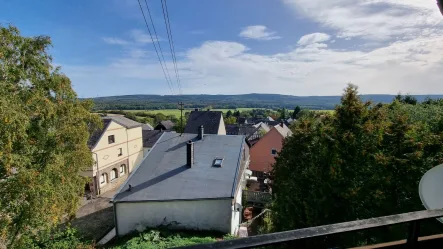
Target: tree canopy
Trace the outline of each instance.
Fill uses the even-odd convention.
[[[292,114],[292,119],[296,119],[297,118],[297,114],[301,111],[301,108],[297,105],[294,109],[293,113]]]
[[[21,247],[29,237],[41,232],[48,231],[57,225],[65,215],[72,215],[76,210],[80,195],[84,189],[85,179],[78,174],[83,168],[93,166],[93,160],[87,144],[90,130],[100,126],[99,116],[89,113],[92,106],[91,102],[78,100],[69,80],[59,69],[52,66],[52,58],[47,52],[51,44],[50,38],[45,36],[23,37],[16,27],[0,27],[0,242],[6,243],[9,248]]]
[[[293,135],[284,142],[284,146],[277,159],[272,171],[274,201],[272,207],[272,223],[276,231],[288,230],[414,211],[423,209],[418,193],[418,184],[423,174],[431,168],[443,162],[443,108],[437,105],[429,106],[425,104],[414,105],[395,101],[387,105],[363,102],[358,95],[357,87],[350,85],[345,91],[340,103],[335,110],[335,115],[324,114],[320,116],[306,117],[292,125]],[[360,243],[374,243],[388,239],[399,239],[394,236],[405,231],[393,229],[389,231],[368,232],[351,235],[340,241],[340,245],[345,246]],[[325,248],[337,245],[332,237],[323,241],[315,241]]]

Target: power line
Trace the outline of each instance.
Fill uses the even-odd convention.
[[[177,83],[179,87],[179,91],[181,95],[182,93],[181,84],[177,66],[177,62],[176,60],[174,44],[172,36],[172,33],[169,20],[169,15],[168,11],[167,4],[166,0],[161,0],[162,4],[163,16],[164,16],[165,24],[167,30],[169,43],[171,52],[171,55],[173,59],[173,62],[177,80]],[[163,3],[164,1],[164,5]]]
[[[141,11],[147,28],[153,44],[159,61],[163,71],[164,75],[169,87],[172,94],[173,96],[174,94],[174,93],[171,80],[169,74],[169,71],[167,74],[167,68],[166,68],[166,72],[160,57],[157,49],[153,38],[148,24],[142,7],[140,0],[138,0],[139,6]],[[166,62],[165,61],[165,65],[166,67]],[[169,76],[169,79],[168,77]]]
[[[150,9],[148,5],[147,0],[145,0],[145,4],[148,11],[148,13],[155,36],[160,52],[162,58],[166,69],[166,71],[168,74],[169,79],[171,83],[171,85],[173,85],[172,81],[170,77],[169,71],[163,53],[158,37],[155,27],[152,17],[151,12],[150,14]],[[179,92],[181,92],[180,90]]]

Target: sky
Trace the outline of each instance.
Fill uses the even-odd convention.
[[[50,50],[53,60],[70,79],[79,97],[91,97],[136,94],[223,94],[272,93],[303,96],[340,95],[348,83],[356,84],[362,94],[443,94],[443,19],[434,0],[208,0],[166,0],[175,51],[180,86],[177,82],[160,0],[147,0],[158,37],[154,44],[160,45],[172,83],[168,85],[156,54],[137,0],[83,0],[71,1],[49,0],[0,0],[0,24],[5,25],[11,24],[19,28],[23,36],[49,35],[54,45]],[[143,10],[147,16],[145,1],[141,0]]]

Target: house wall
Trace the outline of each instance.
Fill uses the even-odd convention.
[[[219,231],[225,233],[231,233],[232,199],[219,199],[215,200],[176,201],[154,202],[141,202],[131,203],[125,202],[119,203],[115,203],[114,209],[116,213],[117,231],[117,235],[120,236],[127,234],[135,230],[141,231],[151,227],[157,227],[161,225],[170,225],[169,228],[176,229],[204,230],[215,231]]]
[[[225,124],[223,119],[223,115],[221,115],[221,119],[218,132],[217,134],[220,135],[226,135],[226,129]]]
[[[273,127],[270,131],[259,140],[250,150],[250,164],[249,169],[255,171],[263,172],[267,172],[272,169],[272,166],[275,162],[275,157],[271,153],[271,151],[274,147],[277,151],[277,153],[281,151],[283,144],[283,136]]]
[[[238,210],[240,211],[235,210],[235,203],[242,204],[242,195],[244,186],[243,182],[245,182],[244,171],[242,177],[242,182],[239,186],[239,190],[238,190],[231,209],[232,214],[231,215],[231,229],[230,233],[233,235],[238,235],[239,225],[241,222],[243,209]]]
[[[131,128],[133,129],[127,129],[115,122],[111,122],[97,143],[97,145],[93,148],[92,153],[93,158],[96,163],[93,166],[91,171],[87,171],[88,176],[92,177],[96,176],[96,184],[99,194],[103,193],[109,190],[117,188],[127,177],[138,164],[140,164],[143,158],[143,148],[142,131],[141,127]],[[111,181],[110,176],[112,169],[116,168],[120,175],[120,165],[125,165],[125,174],[123,178],[119,177]],[[104,184],[100,182],[100,177],[102,173],[107,173],[107,180]],[[112,135],[114,135],[115,142],[111,144],[108,143],[108,136]],[[122,152],[120,156],[120,148]]]

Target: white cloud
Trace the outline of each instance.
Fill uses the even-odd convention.
[[[265,55],[251,50],[243,44],[237,42],[217,41],[206,41],[202,45],[183,51],[176,51],[183,54],[177,62],[184,93],[233,94],[257,92],[262,93],[275,93],[295,95],[339,95],[348,82],[358,84],[362,93],[391,93],[405,92],[413,94],[434,94],[443,93],[443,28],[439,22],[443,20],[433,1],[409,0],[364,0],[356,2],[352,0],[283,0],[305,16],[336,32],[337,38],[348,39],[355,45],[346,49],[336,49],[342,40],[336,38],[333,48],[324,43],[332,38],[326,33],[314,33],[303,36],[291,51]],[[63,69],[73,82],[81,96],[90,95],[90,86],[97,85],[101,95],[145,93],[154,93],[165,94],[169,91],[155,53],[140,49],[144,42],[150,42],[150,37],[142,31],[132,31],[131,35],[138,46],[129,46],[121,58],[115,58],[107,65],[102,66],[86,65],[81,67],[64,65]],[[280,38],[263,26],[254,26],[244,29],[241,36],[252,39],[265,40]],[[172,63],[168,60],[167,65],[173,78]]]
[[[109,44],[118,45],[126,45],[130,43],[130,42],[127,41],[119,38],[108,37],[104,37],[103,40],[105,42]]]
[[[130,35],[132,39],[134,39],[135,42],[140,43],[152,43],[152,40],[148,32],[143,31],[138,29],[134,29],[130,31]],[[153,33],[153,40],[156,41],[157,41]],[[158,36],[158,40],[161,41],[161,40]]]
[[[297,44],[303,46],[315,43],[321,43],[329,40],[330,38],[331,37],[327,34],[323,33],[313,33],[311,34],[305,35],[302,37],[300,39]]]
[[[434,26],[443,21],[433,0],[365,0],[358,1],[352,0],[283,0],[286,4],[294,9],[297,15],[301,14],[327,27],[337,30],[338,36],[342,38],[353,37],[360,37],[373,40],[382,40],[412,38],[424,28]]]
[[[250,26],[243,28],[243,29],[239,35],[240,36],[244,38],[260,40],[271,40],[278,39],[282,38],[280,36],[276,36],[274,32],[269,31],[267,27],[262,25],[256,25],[254,26]]]
[[[326,44],[318,43],[298,47],[289,52],[269,55],[260,55],[252,52],[244,45],[236,42],[216,41],[209,41],[187,51],[182,59],[177,61],[184,93],[234,94],[255,92],[297,95],[339,95],[349,81],[359,85],[362,93],[386,93],[395,94],[401,91],[416,94],[443,93],[443,54],[442,32],[408,41],[398,41],[380,48],[369,50],[338,50],[327,47]],[[143,52],[145,56],[135,56],[127,55],[123,58],[115,60],[107,66],[98,66],[71,67],[65,65],[63,69],[72,80],[81,95],[88,95],[91,84],[103,85],[101,95],[145,93],[168,93],[169,89],[164,81],[164,77],[154,54],[137,50],[136,55]],[[167,65],[173,77],[172,63],[168,61]],[[82,83],[85,90],[78,89]],[[161,90],[156,90],[160,86]]]

